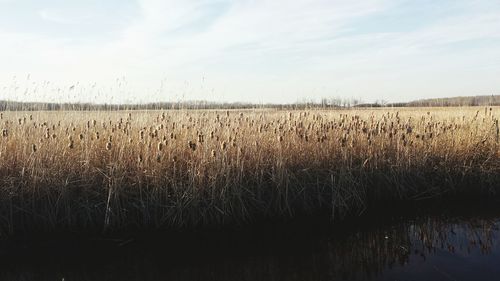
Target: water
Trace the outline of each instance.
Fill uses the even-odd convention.
[[[140,280],[252,280],[427,280],[500,280],[500,212],[470,216],[456,215],[433,215],[389,220],[382,218],[357,221],[351,224],[338,224],[328,227],[322,220],[292,223],[284,225],[270,224],[256,230],[244,229],[219,232],[135,235],[133,239],[83,239],[76,237],[47,237],[35,242],[9,242],[0,247],[0,280],[46,281],[61,280],[69,281]]]

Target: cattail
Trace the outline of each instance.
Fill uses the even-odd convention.
[[[108,151],[112,149],[112,143],[111,142],[107,142],[106,146],[106,150],[108,150]]]
[[[161,155],[159,152],[156,156],[156,160],[158,163],[161,162]]]
[[[81,140],[85,139],[84,138],[83,134],[79,134],[79,139]]]
[[[140,164],[141,163],[143,162],[143,156],[140,154],[139,153],[137,160]]]
[[[36,144],[32,144],[32,151],[34,154],[37,150],[37,148]]]
[[[70,140],[68,146],[69,149],[73,149],[74,147],[74,141],[72,140]]]
[[[499,143],[500,141],[500,133],[499,120],[497,120],[499,119],[495,120],[496,128],[496,142]]]
[[[224,140],[221,144],[221,150],[226,150],[227,146],[227,144]]]
[[[163,143],[161,142],[160,141],[157,145],[157,149],[158,151],[162,151],[163,147]]]
[[[196,145],[197,147],[196,143],[192,142],[194,141],[189,141],[188,144],[189,148],[193,151],[197,150],[196,149]]]
[[[211,155],[214,159],[216,156],[216,151],[212,149],[211,151]]]
[[[4,137],[8,137],[8,130],[7,129],[3,129],[2,132],[2,136]]]

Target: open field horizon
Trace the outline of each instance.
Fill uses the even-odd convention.
[[[127,103],[123,104],[115,103],[111,103],[51,102],[36,102],[13,100],[0,100],[0,111],[90,111],[97,110],[101,111],[140,110],[192,110],[199,109],[203,110],[244,109],[271,109],[294,110],[321,109],[344,109],[367,108],[388,108],[411,107],[415,108],[422,107],[449,107],[500,106],[500,95],[478,95],[474,96],[460,96],[443,98],[421,99],[405,102],[378,100],[374,102],[365,102],[361,99],[333,97],[323,97],[319,100],[311,99],[305,99],[292,103],[276,103],[226,102],[221,102],[200,100],[169,102],[133,103]]]

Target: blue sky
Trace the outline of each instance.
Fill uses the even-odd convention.
[[[484,0],[443,0],[439,1],[381,0],[233,0],[137,0],[76,0],[72,1],[0,0],[0,99],[48,101],[140,102],[199,99],[218,101],[286,102],[327,97],[357,98],[366,101],[378,100],[403,101],[421,98],[500,93],[500,1]]]

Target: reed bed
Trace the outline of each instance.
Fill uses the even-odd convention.
[[[466,107],[462,108],[434,108],[283,111],[276,110],[204,111],[191,110],[114,112],[3,112],[0,116],[0,232],[6,236],[25,231],[83,230],[90,231],[110,231],[129,228],[176,228],[216,226],[228,223],[246,223],[263,218],[282,218],[329,209],[334,217],[365,210],[369,206],[396,200],[413,200],[460,195],[495,196],[500,188],[500,154],[499,107]]]

